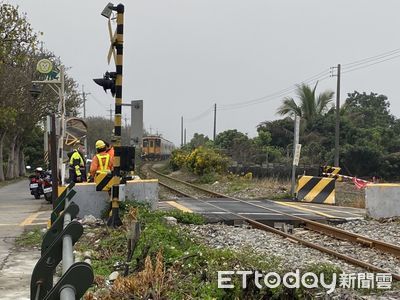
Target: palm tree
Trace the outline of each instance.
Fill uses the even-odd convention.
[[[299,99],[299,103],[298,105],[292,97],[285,97],[281,106],[278,108],[277,113],[281,115],[295,116],[296,115],[301,117],[305,126],[307,127],[312,124],[313,120],[318,116],[323,115],[328,109],[328,104],[333,100],[334,92],[329,90],[323,92],[316,97],[315,93],[318,81],[313,89],[309,86],[305,84],[297,85],[296,93]]]

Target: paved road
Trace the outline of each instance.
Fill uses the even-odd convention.
[[[36,200],[30,195],[27,180],[23,180],[0,189],[0,296],[1,299],[28,299],[29,295],[29,288],[31,272],[39,255],[39,251],[15,251],[14,246],[15,238],[21,234],[26,226],[37,225],[45,225],[48,218],[51,207],[43,198]]]

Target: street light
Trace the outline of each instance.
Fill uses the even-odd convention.
[[[103,10],[101,14],[103,16],[107,18],[107,19],[111,19],[110,18],[112,14],[112,10],[114,6],[112,3],[108,3],[106,7]]]

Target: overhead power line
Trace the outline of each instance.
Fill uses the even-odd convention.
[[[106,107],[107,107],[105,104],[100,102],[93,94],[89,93],[88,95],[92,97],[95,102],[96,102],[100,105]]]
[[[290,95],[297,90],[297,86],[303,84],[310,85],[314,83],[323,81],[333,76],[331,67],[322,71],[298,83],[265,96],[252,99],[224,105],[219,105],[218,110],[231,110],[238,109],[270,101]],[[393,50],[369,57],[351,62],[342,64],[342,74],[351,72],[365,68],[391,60],[395,59],[400,57],[400,48],[398,48]],[[207,110],[192,118],[187,118],[186,121],[193,122],[203,118],[209,114],[213,109],[212,105]]]
[[[226,110],[237,109],[261,103],[266,102],[289,95],[297,90],[297,86],[303,84],[310,84],[315,83],[318,81],[322,81],[330,77],[330,68],[323,71],[296,84],[290,86],[286,88],[265,96],[245,101],[225,105],[221,105],[218,110]]]
[[[400,48],[399,48],[369,57],[351,62],[342,65],[343,69],[342,74],[351,72],[385,62],[389,60],[395,59],[400,57]],[[253,105],[259,104],[265,102],[271,101],[279,97],[280,98],[288,95],[292,93],[297,90],[297,85],[293,85],[291,86],[271,94],[261,97],[249,100],[226,105],[221,105],[218,110],[225,110],[238,109]],[[312,84],[318,81],[322,81],[328,78],[333,76],[333,74],[328,75],[328,73],[333,72],[330,70],[325,70],[306,79],[298,84]]]
[[[342,67],[347,68],[352,68],[359,65],[371,62],[375,60],[379,60],[386,57],[394,55],[400,53],[400,48],[399,48],[389,51],[373,56],[369,57],[359,60],[354,61],[349,63],[342,64]]]
[[[201,119],[208,115],[212,110],[213,112],[213,106],[210,106],[208,109],[196,116],[191,118],[185,118],[185,121],[186,123],[190,123]]]
[[[345,70],[341,73],[343,74],[355,71],[361,69],[365,68],[378,64],[391,60],[395,59],[400,57],[400,54],[394,56],[392,56],[385,59],[368,63],[356,66],[352,68],[344,69]]]

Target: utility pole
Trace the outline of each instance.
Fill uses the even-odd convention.
[[[86,100],[87,102],[86,96],[91,94],[92,93],[87,93],[84,91],[84,87],[82,84],[82,90],[83,106],[83,118],[86,119]]]
[[[335,135],[335,148],[334,165],[335,167],[339,167],[339,144],[340,124],[340,88],[341,70],[341,66],[339,63],[337,66],[337,81],[336,102],[336,114]]]
[[[127,119],[128,120],[126,116],[124,118],[125,128],[125,132],[127,139],[128,142],[127,143],[129,146],[129,139],[130,139],[128,131],[128,123]]]
[[[183,119],[183,115],[181,118],[181,147],[183,146],[184,140],[184,134]]]
[[[51,164],[52,180],[52,191],[53,207],[54,209],[57,203],[56,199],[58,198],[58,188],[59,184],[58,175],[58,168],[57,147],[56,122],[56,114],[52,114],[51,116],[50,125],[50,160]]]
[[[82,90],[83,106],[83,119],[86,120],[86,95],[88,95],[91,93],[85,93],[83,84],[82,86]],[[84,145],[86,153],[86,154],[88,153],[87,136],[86,136],[84,141]]]
[[[82,84],[82,90],[83,106],[83,118],[86,119],[86,95],[84,90],[84,86]]]
[[[294,160],[295,158],[297,145],[299,142],[299,133],[300,121],[300,117],[296,115],[295,117],[294,124],[294,133],[293,152],[293,156],[292,175],[291,190],[291,194],[294,198],[295,191],[296,173],[296,165]]]
[[[186,145],[186,127],[184,130],[184,145]]]
[[[215,141],[216,135],[216,115],[217,109],[217,105],[215,102],[214,107],[214,122],[213,137],[213,141]]]
[[[112,104],[110,104],[110,109],[109,109],[105,111],[109,112],[110,121],[112,122],[112,114],[114,111],[112,108]]]

